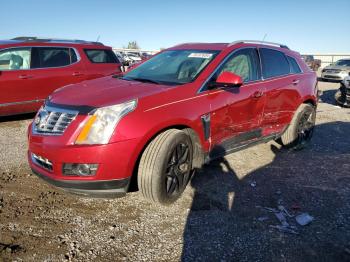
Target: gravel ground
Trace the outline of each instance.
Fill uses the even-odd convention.
[[[163,207],[151,204],[144,200],[138,192],[128,194],[125,198],[109,200],[83,198],[67,194],[48,185],[30,173],[26,160],[26,130],[32,116],[2,119],[0,127],[0,261],[60,261],[64,260],[81,261],[239,261],[350,261],[350,110],[335,106],[333,97],[338,84],[320,82],[320,89],[324,91],[318,108],[317,127],[310,147],[299,152],[283,150],[274,142],[260,145],[232,154],[221,160],[215,161],[196,174],[180,200],[171,207]],[[260,207],[276,207],[281,203],[292,215],[307,211],[315,219],[307,226],[297,225],[294,218],[288,218],[289,224],[296,226],[296,234],[281,232],[270,225],[280,225],[274,214]]]

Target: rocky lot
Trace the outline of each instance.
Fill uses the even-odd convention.
[[[195,175],[181,199],[174,206],[164,207],[151,204],[144,200],[138,192],[128,194],[125,198],[109,200],[82,198],[57,190],[31,174],[26,161],[26,130],[32,116],[2,119],[0,123],[0,261],[60,261],[64,260],[79,261],[197,261],[350,261],[350,110],[335,106],[333,96],[339,84],[319,82],[320,89],[324,91],[318,108],[317,127],[310,146],[302,151],[290,151],[282,149],[274,142],[259,145],[230,155],[223,159],[213,162]],[[306,226],[297,225],[294,218],[287,218],[289,224],[295,227],[295,233],[283,232],[271,226],[280,224],[275,214],[262,207],[275,208],[281,204],[293,215],[306,212],[315,218]]]

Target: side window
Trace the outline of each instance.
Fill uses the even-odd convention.
[[[281,52],[276,50],[271,49],[261,48],[260,51],[262,63],[263,78],[269,78],[279,76],[286,75],[290,73],[290,67],[285,55]]]
[[[119,61],[118,59],[112,50],[106,49],[86,49],[84,50],[90,62],[95,63],[119,63]]]
[[[71,63],[74,63],[78,61],[78,58],[76,52],[75,53],[74,49],[70,48],[69,50],[71,59]]]
[[[300,68],[295,59],[289,56],[287,56],[287,58],[290,64],[290,73],[295,74],[301,73],[302,72]]]
[[[31,57],[31,48],[14,48],[12,49],[0,50],[0,70],[17,70],[30,69]]]
[[[236,52],[222,65],[216,73],[214,77],[217,78],[221,73],[226,71],[231,72],[238,75],[242,77],[243,81],[246,82],[254,81],[260,79],[259,62],[258,54],[256,49],[252,48],[246,48],[248,49],[243,49]]]
[[[35,47],[33,49],[32,64],[32,68],[45,68],[60,67],[69,65],[72,63],[74,63],[73,59],[74,59],[76,63],[76,55],[72,56],[71,55],[73,50],[69,48],[51,47]]]

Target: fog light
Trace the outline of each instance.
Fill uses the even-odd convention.
[[[70,176],[94,176],[96,173],[98,168],[98,164],[87,164],[69,163],[65,163],[63,166],[62,171],[63,175]]]

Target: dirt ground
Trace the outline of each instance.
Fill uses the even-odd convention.
[[[221,160],[215,161],[196,174],[180,200],[171,207],[163,207],[151,204],[144,200],[138,192],[128,194],[125,198],[109,200],[82,198],[57,190],[31,174],[26,161],[26,130],[30,121],[28,117],[6,119],[0,122],[0,261],[60,261],[64,260],[83,261],[274,261],[350,261],[350,110],[335,106],[333,96],[339,84],[320,82],[320,89],[324,91],[318,109],[316,130],[310,146],[302,151],[290,151],[282,149],[274,142],[263,144],[232,154]],[[280,225],[275,214],[261,207],[276,208],[280,203],[293,215],[306,212],[315,218],[306,226],[297,225],[295,218],[287,218],[289,224],[296,227],[294,233],[282,232],[270,226]]]

